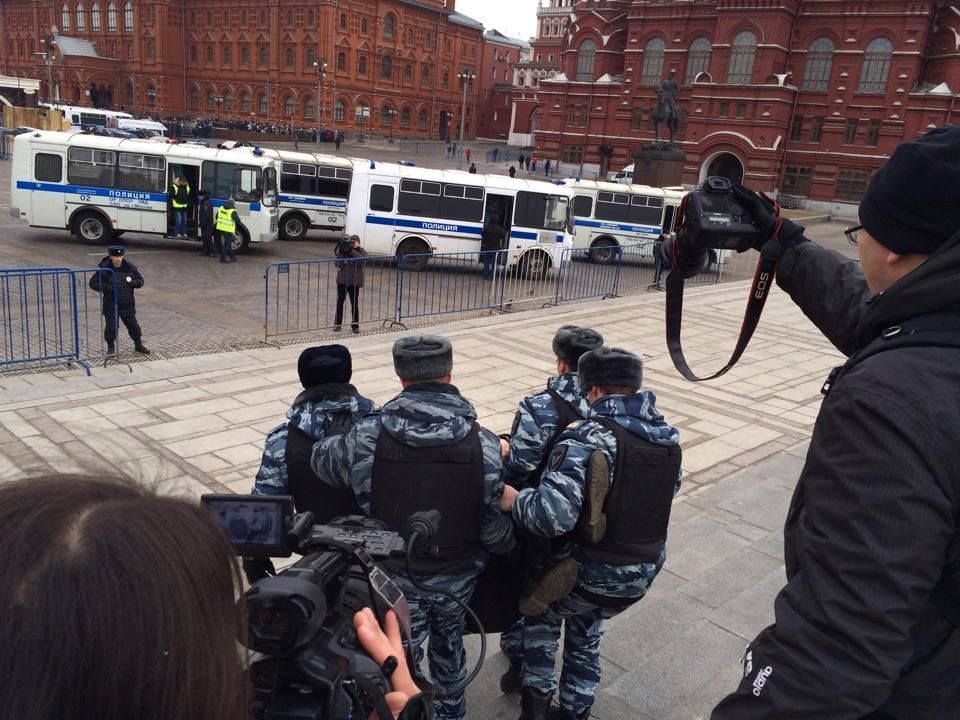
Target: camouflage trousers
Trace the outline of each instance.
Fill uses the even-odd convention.
[[[406,597],[410,608],[412,640],[415,648],[415,658],[419,669],[423,656],[423,642],[429,638],[427,656],[430,678],[438,690],[455,686],[465,679],[467,672],[463,637],[466,623],[464,611],[453,600],[437,593],[424,593],[416,589],[408,580],[400,575],[393,578]],[[453,594],[464,603],[468,603],[476,584],[476,572],[465,575],[423,579],[424,584],[440,587]],[[435,720],[460,720],[466,716],[466,705],[463,691],[452,697],[434,700]]]
[[[525,617],[501,636],[501,649],[510,658],[522,658],[523,666],[521,676],[523,685],[531,687],[543,694],[553,694],[557,689],[555,662],[562,629],[564,633],[564,647],[559,685],[559,705],[579,715],[593,706],[596,689],[600,680],[600,644],[603,633],[603,620],[619,614],[616,610],[601,608],[574,594],[552,604],[543,615]]]

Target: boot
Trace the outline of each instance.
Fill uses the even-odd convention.
[[[151,354],[151,350],[147,348],[143,345],[141,341],[135,341],[135,351],[142,354],[147,355]]]
[[[500,676],[500,689],[503,694],[513,694],[519,692],[522,686],[521,681],[522,660],[518,658],[509,658],[509,668]]]
[[[548,720],[587,720],[590,715],[590,708],[587,709],[580,714],[576,714],[572,711],[561,707],[562,708],[551,708],[550,712],[548,716]]]
[[[586,485],[581,513],[577,523],[580,536],[585,541],[589,543],[596,543],[603,539],[607,525],[607,518],[603,511],[604,504],[610,487],[609,476],[609,464],[604,454],[598,450],[594,450],[590,455],[586,477]]]
[[[536,583],[531,592],[522,597],[519,604],[519,610],[522,615],[531,616],[542,614],[551,603],[568,596],[573,590],[576,583],[578,571],[576,561],[569,557],[562,560],[547,571]]]
[[[547,720],[547,715],[550,709],[552,697],[552,693],[544,695],[527,686],[523,686],[521,693],[521,712],[519,720]]]
[[[114,342],[108,342],[107,345],[107,355],[111,355],[115,354],[115,346]]]

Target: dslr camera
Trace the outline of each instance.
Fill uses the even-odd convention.
[[[335,251],[337,256],[342,257],[349,256],[354,247],[354,242],[351,236],[344,236],[338,242]]]
[[[753,218],[736,196],[730,181],[725,177],[710,176],[699,187],[687,195],[681,208],[677,233],[666,240],[660,245],[661,261],[668,267],[675,267],[684,278],[690,278],[703,271],[709,264],[711,250],[732,250],[740,252],[750,249],[759,232],[753,224]]]
[[[255,653],[251,667],[254,717],[258,720],[344,720],[369,717],[372,712],[384,720],[392,720],[383,697],[392,688],[383,670],[360,646],[353,625],[353,615],[365,607],[371,607],[381,624],[388,609],[396,613],[405,641],[410,639],[410,614],[403,593],[374,560],[405,555],[405,543],[397,533],[387,531],[377,521],[361,517],[338,518],[328,525],[315,525],[313,513],[293,514],[293,497],[279,496],[207,494],[201,500],[213,514],[239,556],[258,558],[282,558],[297,554],[304,556],[276,575],[253,582],[244,597],[249,621],[245,646]],[[432,717],[432,700],[425,700],[416,708],[406,707],[404,717],[416,720]],[[412,668],[416,667],[406,641],[407,663]]]

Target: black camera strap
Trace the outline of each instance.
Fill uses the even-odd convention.
[[[764,247],[757,265],[737,343],[733,353],[726,365],[713,374],[702,378],[695,375],[684,358],[680,340],[683,300],[684,278],[676,267],[670,270],[666,280],[666,337],[668,350],[675,367],[689,381],[701,381],[714,379],[726,373],[737,363],[745,350],[759,322],[763,308],[774,280],[779,257],[779,247],[777,243],[767,242]]]

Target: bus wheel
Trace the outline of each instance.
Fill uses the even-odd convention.
[[[94,211],[82,211],[75,216],[72,223],[72,233],[79,239],[89,244],[109,244],[113,237],[113,229],[109,221],[101,213]]]
[[[403,241],[398,247],[396,253],[397,260],[402,266],[403,270],[416,272],[420,272],[426,269],[429,261],[430,248],[422,239],[409,239]]]
[[[245,252],[248,250],[250,243],[250,235],[246,228],[242,226],[238,226],[236,232],[234,233],[233,248],[235,254],[240,254]]]
[[[280,227],[280,236],[282,240],[296,241],[301,240],[306,236],[309,225],[305,217],[299,213],[288,213],[281,218]]]
[[[595,263],[607,265],[615,263],[618,256],[619,245],[613,238],[600,238],[592,244],[589,256],[590,260]]]
[[[548,255],[541,251],[530,251],[523,256],[520,262],[520,270],[521,274],[526,280],[544,280],[552,264]]]

